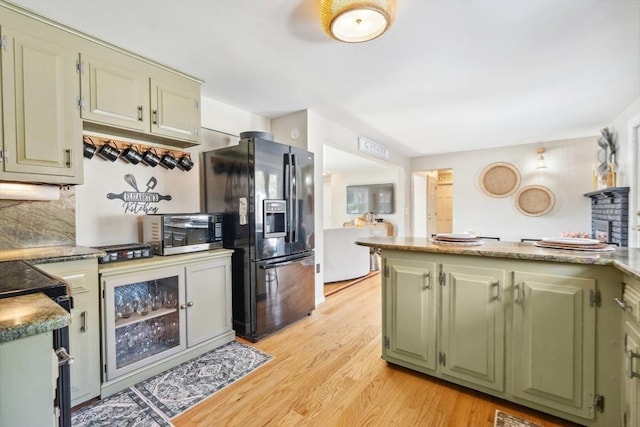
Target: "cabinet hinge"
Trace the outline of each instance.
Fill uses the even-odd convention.
[[[384,347],[387,349],[391,348],[390,347],[390,341],[388,336],[385,336],[384,339]]]
[[[438,355],[438,363],[443,366],[446,366],[446,354],[443,352],[439,352]]]
[[[445,286],[446,284],[446,276],[444,272],[440,270],[438,278],[440,286]]]
[[[102,293],[102,298],[105,299],[106,298],[105,294],[105,290],[103,288]]]
[[[194,100],[194,107],[195,109],[199,109],[199,102],[196,98],[196,100]]]
[[[78,73],[83,74],[84,74],[85,69],[84,64],[84,62],[78,61],[76,63],[76,69]]]
[[[85,101],[84,97],[78,97],[77,100],[77,108],[80,110],[84,110],[85,106]]]
[[[594,394],[593,404],[593,408],[594,412],[596,411],[602,413],[604,412],[604,396],[597,394],[595,396]]]
[[[600,307],[601,303],[601,294],[599,290],[590,290],[589,293],[589,302],[591,307]]]
[[[0,39],[0,48],[5,51],[7,50],[7,43],[6,36],[2,36]]]
[[[9,159],[9,151],[7,150],[0,149],[0,162],[1,164],[4,160],[5,159]]]
[[[386,265],[384,267],[384,274],[385,278],[388,278],[390,273],[389,272],[389,267],[390,266]]]

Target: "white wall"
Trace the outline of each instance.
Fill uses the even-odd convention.
[[[200,146],[182,150],[190,153],[195,165],[191,171],[185,172],[178,169],[168,170],[159,166],[152,168],[141,164],[131,165],[119,159],[112,163],[101,159],[96,156],[92,159],[84,159],[84,184],[76,187],[76,240],[79,245],[93,246],[142,241],[140,222],[145,213],[200,212],[200,171],[199,152],[215,148],[210,144],[204,143]],[[269,131],[269,119],[202,97],[202,126],[236,135],[246,130]],[[148,191],[164,196],[171,195],[171,201],[162,200],[157,203],[126,203],[118,199],[108,199],[107,194],[120,194],[126,191],[132,192],[136,190],[124,180],[126,175],[132,175],[140,192],[146,192],[149,180],[154,177],[157,182],[156,186]],[[161,148],[158,144],[149,144]],[[144,145],[146,141],[138,141]]]
[[[414,172],[412,175],[412,205],[413,209],[412,214],[412,235],[415,237],[427,237],[427,178],[425,173],[421,172]]]
[[[398,230],[404,230],[404,204],[398,203],[397,198],[403,195],[402,187],[402,180],[404,176],[404,170],[392,166],[373,170],[358,171],[345,174],[331,174],[331,181],[332,200],[331,209],[331,228],[337,228],[342,227],[344,223],[353,220],[360,215],[346,214],[346,187],[350,185],[394,183],[394,213],[377,215],[377,218],[381,218],[393,224],[394,228],[394,234],[398,236]]]
[[[590,231],[590,199],[582,195],[593,190],[591,182],[592,165],[596,160],[597,147],[596,136],[578,139],[548,142],[493,149],[479,150],[416,158],[412,159],[411,170],[418,171],[452,168],[454,177],[453,198],[453,232],[462,232],[471,229],[482,235],[498,236],[507,241],[518,241],[522,238],[537,238],[556,235],[565,231]],[[479,176],[484,167],[495,162],[508,162],[517,167],[521,175],[520,188],[529,185],[542,185],[547,187],[555,194],[555,206],[547,215],[536,217],[526,216],[519,212],[514,203],[514,196],[503,198],[490,197],[483,192],[479,184]],[[546,149],[545,156],[548,166],[546,170],[535,170],[536,150],[540,145]]]

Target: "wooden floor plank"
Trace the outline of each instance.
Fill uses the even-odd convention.
[[[237,339],[274,356],[273,360],[173,420],[175,427],[233,426],[457,426],[492,427],[495,410],[500,409],[547,427],[568,426],[572,424],[546,415],[387,363],[381,359],[381,302],[380,275],[376,275],[332,295],[309,316],[255,344]]]

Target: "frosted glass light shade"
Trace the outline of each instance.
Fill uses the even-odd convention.
[[[321,15],[323,28],[331,37],[344,42],[355,43],[368,41],[376,38],[383,34],[391,25],[395,17],[396,5],[396,0],[322,0],[321,7]]]

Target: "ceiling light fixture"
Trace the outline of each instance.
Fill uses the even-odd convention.
[[[392,24],[396,13],[397,0],[321,0],[321,19],[324,30],[332,37],[340,41],[351,43],[365,42],[376,38],[383,34]]]

